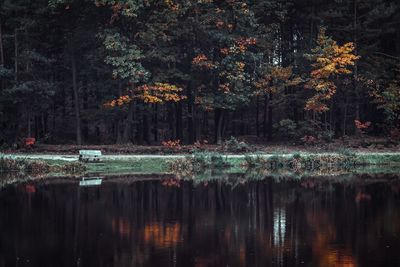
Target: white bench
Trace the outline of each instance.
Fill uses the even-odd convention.
[[[80,150],[79,153],[79,159],[80,161],[89,162],[97,162],[101,161],[102,154],[100,150]]]

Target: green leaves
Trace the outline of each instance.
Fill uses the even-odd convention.
[[[147,71],[142,65],[140,61],[143,57],[142,53],[135,44],[130,44],[129,39],[120,35],[119,33],[109,31],[104,34],[104,45],[109,55],[106,56],[105,62],[113,67],[112,75],[114,79],[120,78],[126,80],[130,83],[135,84],[142,82],[144,82],[148,79],[149,75]]]

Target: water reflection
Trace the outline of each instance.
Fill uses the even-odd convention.
[[[394,176],[341,178],[267,179],[247,182],[237,177],[223,180],[194,182],[177,180],[170,177],[161,181],[151,179],[139,181],[126,177],[117,182],[106,179],[100,187],[79,188],[76,182],[30,183],[9,186],[0,191],[0,266],[116,266],[121,267],[132,266],[303,266],[400,266],[400,207],[399,178]]]

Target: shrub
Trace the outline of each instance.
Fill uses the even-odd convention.
[[[295,122],[289,119],[285,119],[283,120],[282,120],[277,124],[274,125],[274,128],[282,138],[288,138],[286,139],[294,138],[298,137],[297,126]]]
[[[330,130],[324,130],[326,131],[321,131],[318,135],[318,139],[322,140],[328,143],[332,142],[334,137],[334,132]]]
[[[252,147],[242,141],[238,141],[235,137],[231,137],[230,139],[224,142],[223,146],[225,151],[236,153],[240,153],[253,151]]]
[[[24,160],[18,160],[7,158],[1,157],[0,160],[0,172],[5,172],[20,171],[24,169],[25,169],[26,161]]]
[[[28,161],[28,162],[25,168],[25,171],[32,174],[40,174],[49,173],[51,170],[51,166],[47,163],[43,161]]]
[[[207,170],[219,170],[224,169],[230,167],[230,164],[224,159],[222,155],[214,152],[202,151],[196,151],[190,156],[186,157],[182,159],[175,160],[170,163],[169,168],[173,173],[179,176],[191,176],[196,173],[201,173]]]
[[[307,135],[301,138],[301,140],[302,140],[304,144],[309,145],[313,145],[315,144],[317,140],[314,136]]]

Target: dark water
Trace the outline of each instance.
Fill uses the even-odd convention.
[[[344,179],[321,178],[294,180],[268,178],[262,181],[246,182],[242,181],[193,183],[171,180],[158,181],[154,180],[133,182],[128,177],[118,182],[106,181],[99,187],[79,188],[77,183],[67,182],[24,184],[9,186],[0,191],[0,266],[35,266],[39,267],[86,266],[100,267],[105,266],[179,266],[183,267],[234,266],[400,266],[400,179],[392,176],[373,179],[369,177],[355,177]]]

